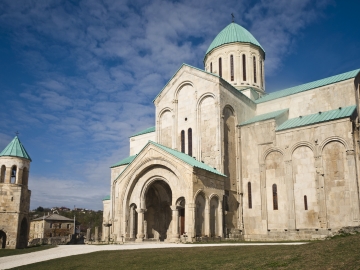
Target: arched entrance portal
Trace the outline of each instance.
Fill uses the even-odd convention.
[[[4,231],[0,230],[0,248],[4,249],[6,246],[6,233]]]
[[[170,225],[172,218],[171,201],[172,203],[172,193],[170,188],[168,184],[164,181],[160,180],[156,180],[149,186],[147,190],[145,195],[145,199],[146,211],[144,215],[144,225],[145,239],[153,239],[163,241],[168,238],[170,238],[171,230]]]

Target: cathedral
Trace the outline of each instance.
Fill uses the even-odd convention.
[[[130,137],[130,153],[128,157],[111,166],[111,181],[110,196],[103,198],[104,214],[103,237],[110,237],[114,242],[129,241],[167,241],[172,242],[195,241],[197,237],[221,237],[254,241],[322,239],[333,234],[343,227],[360,225],[359,192],[359,97],[360,69],[347,72],[267,94],[265,90],[265,50],[252,34],[240,25],[232,22],[221,31],[211,43],[204,56],[204,70],[183,64],[153,100],[155,107],[155,126],[139,132]]]

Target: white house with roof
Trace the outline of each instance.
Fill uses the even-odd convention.
[[[234,22],[223,29],[211,43],[204,57],[204,70],[183,64],[154,99],[156,115],[155,125],[130,137],[130,156],[111,166],[111,185],[110,196],[104,198],[104,221],[113,241],[169,241],[176,242],[181,240],[192,241],[197,237],[219,237],[241,238],[247,240],[312,239],[327,237],[345,226],[358,226],[360,222],[359,201],[359,126],[358,116],[360,69],[301,85],[267,94],[265,90],[264,67],[265,51],[252,34]]]

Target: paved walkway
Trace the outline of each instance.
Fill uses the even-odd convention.
[[[109,250],[126,250],[143,249],[166,248],[182,248],[199,247],[222,246],[246,246],[269,245],[296,245],[307,244],[303,242],[292,242],[290,243],[247,243],[205,244],[182,244],[160,243],[142,243],[138,244],[132,243],[121,245],[63,245],[53,248],[49,249],[25,254],[9,256],[5,257],[0,257],[0,269],[7,269],[53,259],[70,256],[89,253],[93,252]]]

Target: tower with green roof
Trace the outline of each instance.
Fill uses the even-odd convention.
[[[24,248],[27,246],[29,231],[29,226],[30,222],[29,217],[30,200],[31,192],[28,188],[28,181],[31,159],[28,153],[18,137],[16,136],[0,153],[0,193],[1,197],[0,206],[0,248],[7,248],[11,249],[16,248]]]
[[[249,97],[254,94],[256,99],[265,93],[264,69],[265,51],[256,38],[247,30],[234,22],[232,22],[219,33],[212,42],[206,52],[204,59],[204,65],[207,72],[213,73],[221,77]]]

